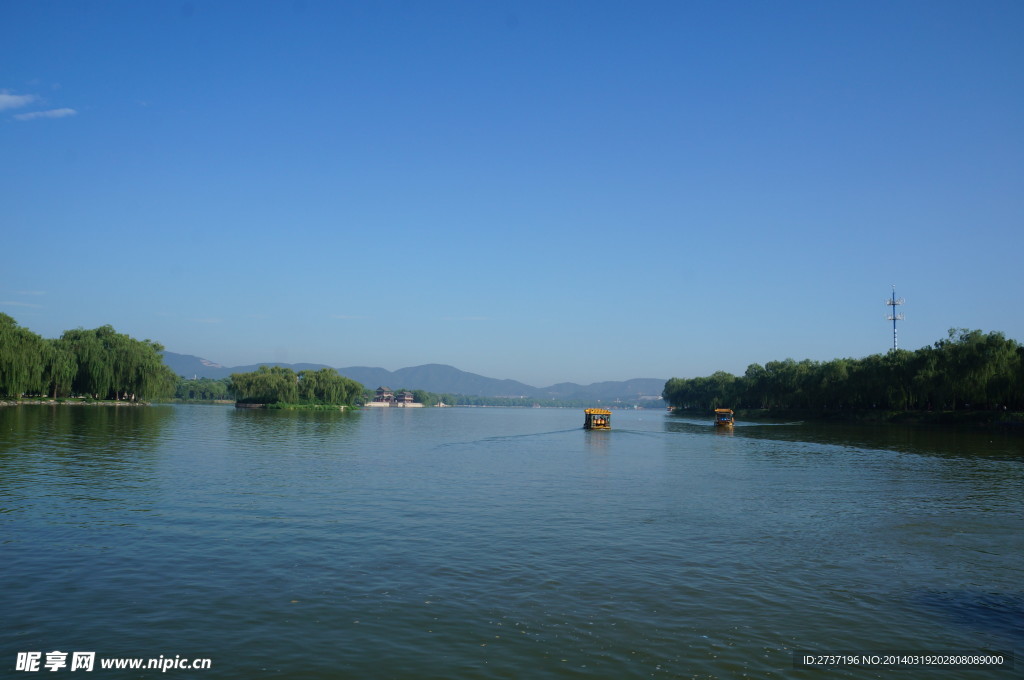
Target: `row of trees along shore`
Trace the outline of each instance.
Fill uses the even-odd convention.
[[[335,405],[355,406],[362,398],[365,391],[362,384],[342,376],[334,369],[304,370],[297,373],[289,368],[278,366],[260,366],[257,371],[231,374],[228,389],[240,403],[269,404]]]
[[[140,401],[169,396],[174,393],[177,377],[163,362],[161,353],[163,346],[150,340],[136,340],[127,335],[118,333],[109,325],[90,330],[83,329],[67,330],[57,339],[46,339],[21,326],[10,316],[0,313],[0,395],[17,398],[24,395],[60,398],[76,395],[101,400],[119,400]]]
[[[173,398],[185,401],[204,401],[227,400],[233,399],[233,395],[230,391],[230,380],[226,378],[217,379],[207,378],[191,378],[179,377],[177,383]]]
[[[950,329],[947,338],[915,351],[896,350],[859,359],[835,359],[827,362],[786,360],[750,365],[742,377],[719,371],[709,376],[689,379],[671,378],[665,385],[663,397],[671,406],[683,409],[709,409],[718,408],[834,410],[847,409],[924,410],[993,409],[1024,410],[1024,346],[998,332],[984,333],[980,330]]]
[[[429,406],[436,406],[442,404],[448,406],[489,406],[530,407],[535,405],[549,407],[584,407],[593,405],[593,399],[539,399],[523,397],[485,397],[446,393],[435,393],[417,389],[410,389],[414,402]],[[231,378],[191,378],[179,377],[173,398],[184,401],[223,401],[235,399],[235,394],[232,390],[233,383]],[[375,390],[364,387],[362,397],[355,403],[362,404],[371,401],[375,395]],[[395,392],[407,391],[404,387]],[[301,373],[296,377],[301,380]],[[658,399],[658,405],[663,403]],[[267,403],[257,401],[253,403]]]

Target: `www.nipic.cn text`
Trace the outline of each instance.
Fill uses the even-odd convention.
[[[104,669],[150,669],[165,672],[169,670],[205,670],[211,668],[211,660],[207,658],[182,658],[179,654],[172,657],[161,655],[156,658],[102,657],[98,659],[95,652],[66,652],[56,650],[49,652],[17,652],[15,670],[26,672],[48,671],[52,672],[61,670],[90,672],[97,668]]]

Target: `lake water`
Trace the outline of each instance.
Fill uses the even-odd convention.
[[[1024,437],[998,433],[800,424],[738,424],[733,433],[716,432],[710,424],[651,411],[615,411],[612,432],[582,431],[582,411],[557,409],[377,409],[353,414],[238,410],[229,407],[180,405],[143,408],[25,406],[0,409],[0,553],[3,677],[36,677],[15,669],[19,652],[96,652],[95,677],[128,678],[756,678],[1021,678],[1024,659],[1013,668],[794,668],[794,651],[820,653],[1011,651],[1024,648]],[[209,670],[101,670],[98,658],[210,658]]]

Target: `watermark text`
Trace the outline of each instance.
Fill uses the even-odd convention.
[[[67,652],[58,650],[48,652],[30,651],[17,653],[15,663],[15,671],[30,672],[84,671],[90,672],[98,668],[103,669],[158,670],[165,672],[172,670],[209,670],[213,662],[208,658],[184,658],[180,655],[152,657],[97,657],[96,652],[76,651]]]

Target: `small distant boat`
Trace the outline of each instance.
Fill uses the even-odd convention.
[[[715,426],[718,427],[732,428],[734,425],[734,412],[730,409],[715,409]]]
[[[610,423],[611,411],[607,409],[590,408],[585,410],[585,416],[584,429],[593,430],[611,430]]]

